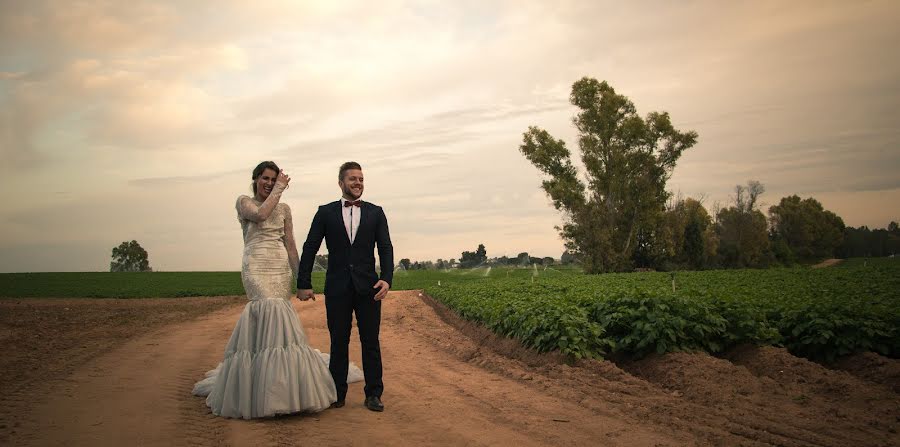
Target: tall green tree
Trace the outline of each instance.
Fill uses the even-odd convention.
[[[781,198],[780,203],[769,208],[771,235],[774,244],[780,248],[776,250],[776,254],[782,262],[805,261],[812,261],[834,257],[843,243],[845,225],[842,219],[834,213],[824,209],[821,203],[813,198],[802,199],[796,195]]]
[[[670,260],[678,267],[698,269],[708,265],[711,257],[715,254],[718,243],[718,240],[713,229],[712,218],[700,201],[692,198],[679,199],[665,212],[664,241],[665,250]]]
[[[515,263],[518,265],[523,266],[531,266],[530,262],[531,258],[529,254],[526,252],[520,252],[515,259]]]
[[[727,267],[765,267],[770,263],[771,254],[766,215],[757,209],[759,196],[766,190],[759,181],[749,181],[746,186],[740,185],[736,186],[733,206],[721,209],[716,216],[716,231],[719,242],[718,256],[722,264]]]
[[[153,271],[150,267],[147,252],[135,239],[129,242],[122,242],[119,246],[112,248],[112,260],[110,267],[110,272],[138,272]]]
[[[472,268],[487,262],[487,256],[485,247],[483,244],[479,244],[475,252],[464,251],[461,255],[459,267],[462,268]]]
[[[578,256],[587,272],[592,273],[627,270],[633,267],[639,234],[646,243],[652,244],[669,196],[665,186],[680,155],[696,143],[697,133],[692,131],[682,132],[674,129],[667,112],[651,112],[644,118],[639,116],[634,105],[626,96],[618,94],[607,82],[585,77],[573,83],[570,102],[580,110],[572,120],[580,134],[578,140],[582,161],[586,169],[586,182],[581,180],[570,158],[570,152],[563,141],[553,137],[545,130],[532,126],[525,132],[520,150],[525,157],[549,178],[541,184],[556,208],[564,213],[564,224],[557,228],[565,242],[566,248]]]

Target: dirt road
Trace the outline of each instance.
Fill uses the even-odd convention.
[[[383,307],[382,336],[386,412],[374,414],[363,407],[362,383],[351,384],[346,407],[320,413],[249,421],[213,417],[202,400],[189,394],[194,382],[221,360],[222,351],[242,307],[238,301],[199,318],[171,324],[128,339],[53,380],[34,380],[3,398],[4,413],[0,425],[11,445],[391,445],[627,445],[897,445],[898,395],[887,386],[860,379],[845,372],[830,371],[801,359],[791,370],[815,375],[809,381],[768,376],[773,356],[779,358],[780,351],[738,352],[730,361],[701,354],[679,354],[616,366],[609,362],[586,362],[572,368],[551,355],[537,355],[461,320],[417,292],[392,292]],[[313,346],[328,350],[323,300],[294,303]],[[360,365],[358,340],[351,342],[351,360]]]

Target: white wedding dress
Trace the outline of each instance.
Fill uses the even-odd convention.
[[[291,229],[290,210],[286,204],[278,203],[268,217],[260,223],[248,218],[261,207],[260,202],[242,195],[237,202],[238,217],[244,234],[244,249],[242,267],[242,281],[249,300],[242,313],[225,348],[224,360],[214,369],[206,373],[206,378],[195,384],[193,394],[207,397],[206,402],[214,414],[225,417],[248,419],[300,412],[316,412],[328,408],[336,399],[336,389],[328,368],[328,355],[310,347],[300,321],[291,303],[293,281],[296,276],[292,270],[285,244],[285,228]],[[347,382],[363,381],[363,372],[352,363]],[[281,190],[277,188],[267,200],[278,200]]]

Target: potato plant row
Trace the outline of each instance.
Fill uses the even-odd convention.
[[[657,272],[597,275],[565,274],[546,274],[526,279],[520,276],[487,277],[477,281],[444,281],[440,286],[430,285],[425,290],[466,318],[482,323],[499,334],[516,338],[526,345],[541,351],[559,350],[576,358],[601,357],[615,353],[637,356],[683,350],[701,350],[714,353],[745,343],[786,346],[794,354],[817,360],[829,361],[844,355],[870,350],[896,359],[900,354],[900,262],[892,259],[847,262],[845,266],[822,269],[799,268],[759,270],[732,270],[662,273]]]

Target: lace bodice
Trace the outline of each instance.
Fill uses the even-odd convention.
[[[290,218],[291,213],[288,205],[283,203],[277,203],[271,213],[265,220],[257,221],[252,218],[259,217],[258,210],[263,203],[243,194],[238,198],[236,206],[238,220],[241,226],[245,247],[270,242],[277,242],[283,245],[285,234],[285,221]]]
[[[241,226],[244,243],[242,267],[242,279],[248,296],[251,300],[270,298],[290,299],[292,285],[296,277],[299,259],[293,235],[291,212],[289,205],[279,202],[283,188],[276,187],[264,202],[260,202],[251,197],[242,195],[236,201],[237,216]]]

